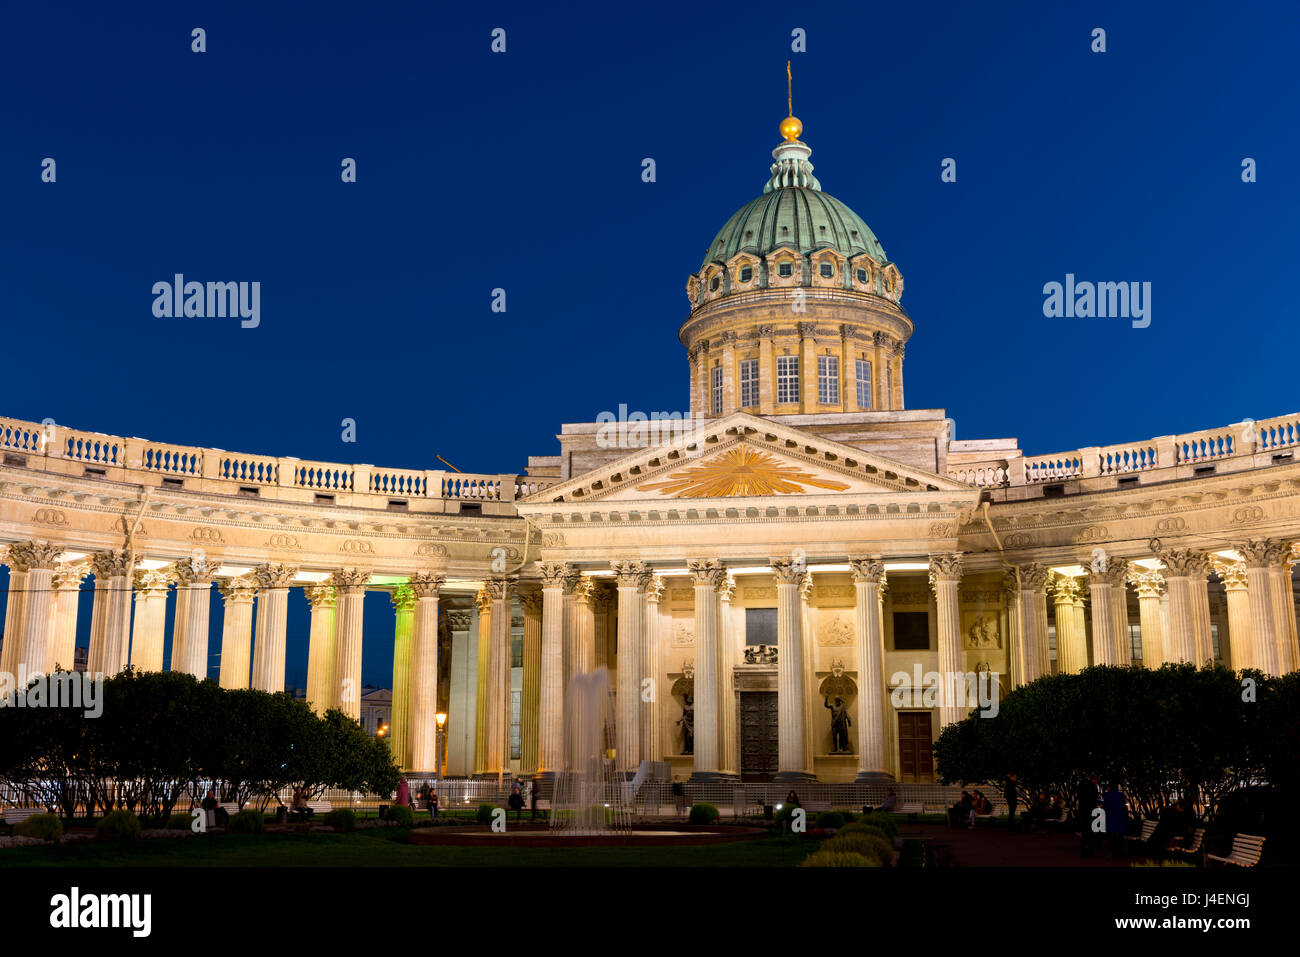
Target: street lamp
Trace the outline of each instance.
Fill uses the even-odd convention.
[[[444,712],[435,713],[436,729],[435,758],[435,794],[440,783],[442,768],[442,760],[443,744],[445,733],[445,726],[448,715]]]

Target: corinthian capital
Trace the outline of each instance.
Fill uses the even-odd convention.
[[[201,585],[210,585],[218,567],[218,563],[205,557],[188,557],[177,560],[173,566],[173,575],[180,586]]]
[[[1051,589],[1058,602],[1070,603],[1082,597],[1082,589],[1079,579],[1058,574],[1051,579]]]
[[[1088,567],[1089,578],[1090,584],[1106,584],[1114,586],[1124,586],[1128,576],[1129,564],[1126,560],[1110,557],[1104,561],[1091,563]]]
[[[1021,590],[1028,590],[1036,592],[1044,592],[1051,575],[1050,569],[1038,563],[1031,563],[1018,567]]]
[[[1275,539],[1251,539],[1233,547],[1242,555],[1246,567],[1273,567],[1281,564],[1284,556],[1290,554],[1290,548],[1286,543]]]
[[[725,565],[716,559],[697,559],[688,561],[687,565],[696,585],[707,584],[716,589],[725,581],[727,574]]]
[[[97,580],[125,576],[128,572],[129,558],[127,552],[118,550],[95,553],[91,558],[91,565]]]
[[[1128,580],[1134,588],[1139,598],[1159,598],[1163,594],[1166,584],[1163,574],[1157,569],[1148,569],[1138,565],[1130,565]]]
[[[518,576],[502,576],[488,579],[484,583],[484,589],[491,601],[509,601],[518,580]]]
[[[548,562],[539,564],[539,572],[543,588],[564,587],[565,579],[569,573],[569,566],[565,563]]]
[[[879,585],[885,574],[884,561],[877,559],[860,558],[849,560],[850,568],[855,582],[867,582]]]
[[[962,554],[958,552],[930,556],[929,579],[932,587],[944,582],[959,583],[962,576]]]
[[[806,572],[806,561],[774,557],[769,559],[769,563],[778,584],[802,584],[803,579]]]
[[[439,597],[441,587],[445,584],[445,576],[432,572],[418,572],[411,576],[409,584],[414,595],[418,599]]]
[[[253,570],[252,575],[257,582],[260,589],[288,589],[298,572],[299,567],[283,564],[267,563],[256,566]]]
[[[172,580],[164,569],[157,570],[136,570],[133,577],[133,585],[137,599],[146,599],[165,595],[170,585]]]
[[[250,575],[218,581],[218,589],[227,604],[244,603],[252,603],[255,597],[257,588],[257,581]],[[308,586],[308,594],[309,602],[312,598],[312,588],[319,588],[324,586]],[[331,603],[333,600],[333,591],[329,589]]]
[[[338,601],[334,587],[326,581],[304,585],[304,592],[312,611],[335,606]]]
[[[646,588],[653,573],[651,568],[647,563],[640,561],[616,561],[611,563],[619,587],[632,587],[642,591]]]
[[[1231,591],[1246,589],[1248,585],[1248,580],[1245,562],[1231,562],[1217,558],[1213,560],[1213,567],[1215,572],[1223,582],[1226,590]]]
[[[1166,578],[1180,577],[1203,578],[1207,576],[1209,571],[1209,559],[1205,553],[1189,549],[1164,549],[1158,539],[1152,541],[1150,545],[1152,551],[1164,564]]]
[[[369,581],[371,573],[369,569],[346,568],[335,571],[328,579],[338,592],[346,594],[355,594],[364,590]]]

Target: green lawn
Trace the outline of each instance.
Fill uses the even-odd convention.
[[[821,843],[808,838],[768,838],[718,845],[672,847],[564,849],[418,846],[405,843],[405,829],[385,828],[342,834],[203,835],[185,838],[139,840],[126,845],[94,841],[53,846],[0,849],[0,867],[74,867],[309,866],[524,867],[535,866],[622,867],[748,867],[795,866]]]

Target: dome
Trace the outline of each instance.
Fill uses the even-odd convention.
[[[706,253],[701,268],[711,262],[726,262],[742,250],[762,257],[781,246],[806,254],[829,246],[848,259],[866,253],[880,263],[889,263],[885,251],[872,231],[858,215],[842,202],[817,188],[806,186],[778,186],[749,202],[733,215],[715,236]]]

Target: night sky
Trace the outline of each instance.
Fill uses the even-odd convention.
[[[1300,184],[1296,57],[1300,8],[1295,2],[1222,4],[1040,4],[607,4],[290,4],[8,4],[0,15],[0,300],[5,360],[0,415],[183,444],[342,462],[433,469],[437,453],[467,472],[523,471],[528,456],[556,454],[558,426],[619,408],[686,411],[688,366],[675,334],[688,309],[684,285],[718,227],[763,187],[786,106],[785,61],[793,59],[794,102],[821,186],[863,216],[905,276],[903,303],[915,322],[904,375],[908,408],[946,408],[960,439],[1016,436],[1025,451],[1048,454],[1294,412],[1295,230]],[[1070,273],[1081,280],[1151,282],[1152,324],[1139,330],[1123,319],[1045,318],[1043,286]],[[155,318],[152,287],[179,272],[196,281],[260,281],[262,320]],[[366,681],[390,681],[392,612],[379,594],[367,601]],[[305,680],[307,605],[295,592],[290,615],[289,682]],[[340,182],[343,158],[356,159],[357,183]],[[191,52],[193,27],[206,29],[207,53]],[[957,182],[940,182],[944,158],[956,159]],[[793,29],[806,30],[807,52],[791,53]],[[495,27],[506,29],[506,53],[490,51]],[[1244,158],[1256,160],[1258,182],[1242,183]],[[41,182],[44,158],[56,160],[56,183]],[[655,159],[657,181],[642,182],[642,159]],[[1096,28],[1106,29],[1106,53],[1090,51]],[[342,441],[342,419],[356,420],[356,442]],[[495,288],[506,290],[506,312],[491,311]]]

